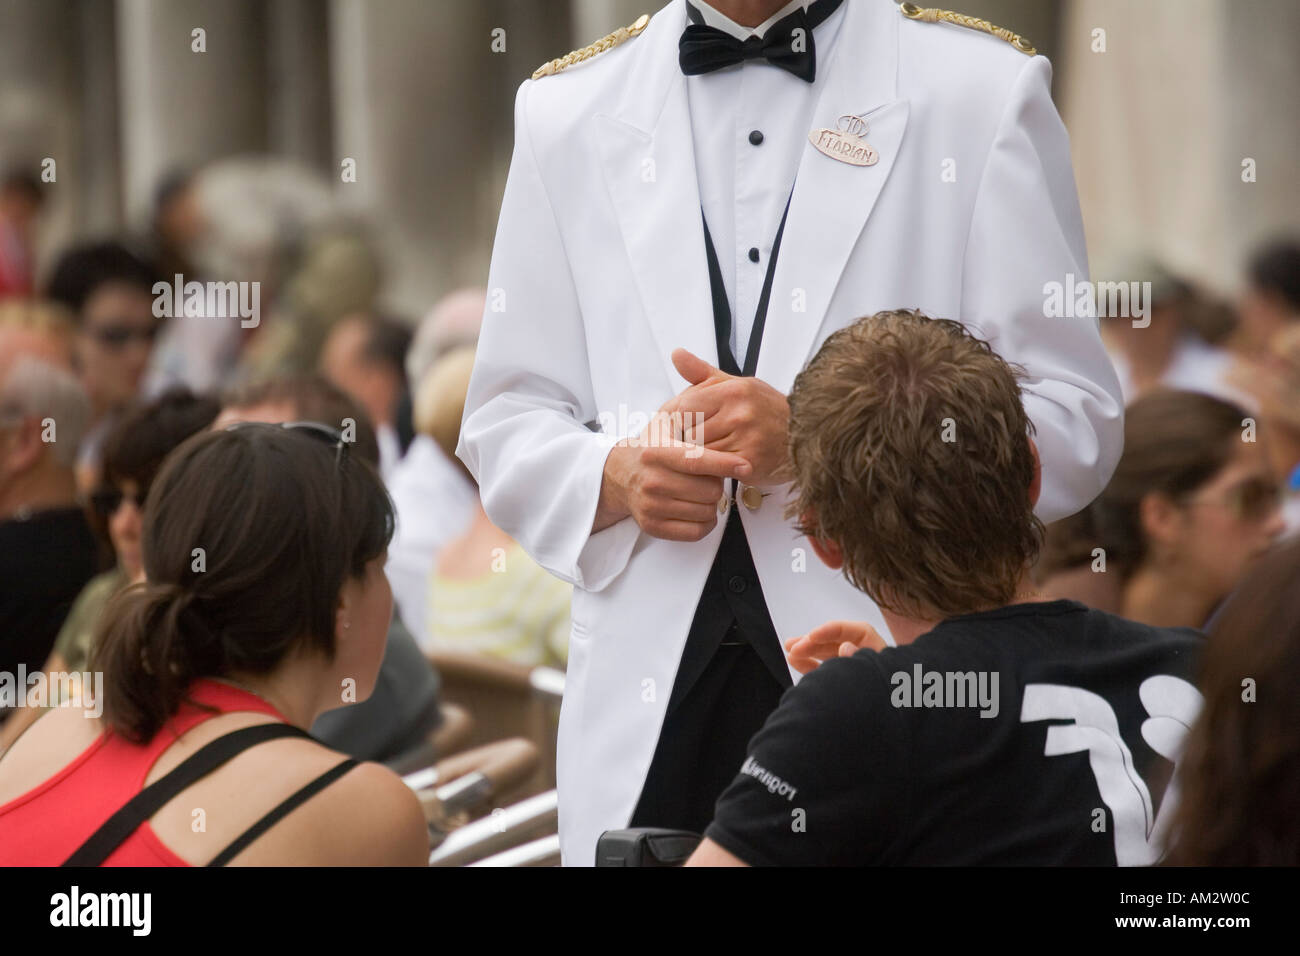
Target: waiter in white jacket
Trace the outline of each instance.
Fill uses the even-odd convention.
[[[874,604],[814,558],[785,519],[787,389],[824,337],[862,314],[905,306],[960,320],[1026,371],[1025,400],[1044,468],[1038,516],[1048,522],[1082,509],[1104,486],[1119,456],[1123,421],[1118,384],[1092,318],[1046,318],[1049,284],[1077,288],[1087,280],[1086,252],[1065,131],[1049,96],[1050,65],[1024,39],[984,21],[886,0],[674,0],[653,16],[539,69],[516,95],[514,151],[490,270],[488,302],[457,453],[477,477],[487,514],[551,572],[575,585],[569,661],[559,732],[560,833],[565,864],[591,865],[600,833],[632,824],[703,830],[715,799],[743,761],[746,743],[794,678],[779,643],[832,619],[861,619],[888,633]],[[682,442],[665,440],[648,422],[658,411],[683,413]]]

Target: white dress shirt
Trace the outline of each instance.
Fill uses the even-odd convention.
[[[846,3],[812,31],[817,65],[815,82],[809,83],[763,60],[749,60],[705,74],[686,77],[700,196],[732,315],[731,352],[742,366],[776,234],[811,127],[811,118],[833,51]],[[810,2],[793,0],[756,28],[740,26],[702,0],[690,0],[705,23],[743,40],[752,35],[762,36],[774,23]],[[753,130],[762,133],[762,141],[755,146],[750,139]],[[751,261],[750,249],[759,250],[758,262]]]

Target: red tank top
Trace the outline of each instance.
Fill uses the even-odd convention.
[[[142,789],[155,762],[180,735],[217,714],[183,701],[177,712],[147,745],[137,745],[107,731],[67,766],[40,785],[0,807],[0,866],[59,866],[114,814]],[[191,686],[188,697],[198,704],[215,708],[219,713],[258,712],[287,723],[286,718],[261,697],[218,681],[201,678]],[[191,866],[161,842],[147,821],[106,858],[104,866]]]

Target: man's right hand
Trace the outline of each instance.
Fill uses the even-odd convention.
[[[744,480],[752,473],[751,465],[741,456],[675,440],[648,444],[625,440],[612,448],[605,462],[599,503],[592,529],[595,533],[630,515],[645,534],[668,540],[693,541],[701,539],[713,529],[719,517],[718,506],[724,490],[723,478],[729,477]]]

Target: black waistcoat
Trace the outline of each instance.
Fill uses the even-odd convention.
[[[791,682],[784,655],[770,618],[739,514],[740,505],[733,487],[725,521],[724,534],[695,613],[669,703],[669,712],[677,707],[709,663],[722,641],[744,640],[749,643],[770,672],[783,686],[790,686]],[[748,343],[743,367],[736,361],[730,345],[731,313],[715,250],[706,222],[704,230],[719,366],[727,374],[752,376],[756,369],[776,265],[789,206],[788,200],[774,242]]]
[[[693,617],[651,764],[629,825],[677,828],[702,832],[711,820],[715,801],[740,769],[750,737],[758,730],[792,682],[750,552],[733,489],[727,510],[723,536]],[[743,368],[736,361],[729,345],[731,314],[706,221],[704,226],[720,369],[734,375],[754,375],[785,218],[784,214],[776,236]]]

